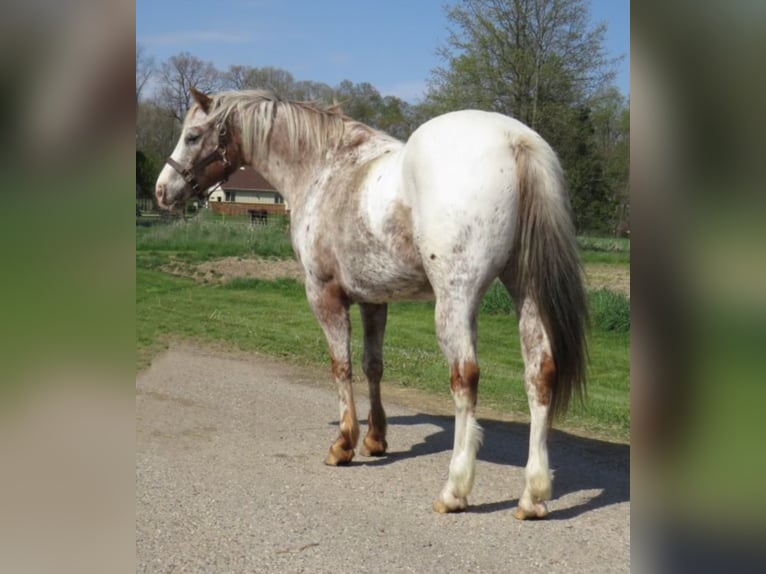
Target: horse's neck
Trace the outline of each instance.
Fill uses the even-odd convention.
[[[286,143],[284,135],[281,130],[285,127],[275,122],[274,132],[269,138],[269,145],[264,149],[255,150],[252,158],[249,158],[249,164],[263,175],[280,193],[291,206],[296,205],[302,201],[302,195],[327,161],[324,150],[304,150],[298,151],[296,146]]]
[[[260,172],[284,197],[292,209],[299,208],[309,199],[305,196],[313,190],[321,193],[321,185],[316,185],[326,170],[353,170],[356,165],[372,160],[386,153],[400,149],[403,145],[401,142],[374,132],[365,126],[344,125],[344,129],[340,134],[336,133],[325,139],[326,146],[318,145],[313,141],[297,143],[288,141],[285,119],[278,115],[268,138],[268,145],[261,149],[254,150],[254,156],[250,162],[253,168]]]
[[[280,193],[291,206],[301,201],[303,192],[309,185],[311,176],[319,169],[319,165],[312,162],[300,162],[290,158],[277,158],[272,156],[263,161],[255,160],[251,165],[255,170],[260,172]]]

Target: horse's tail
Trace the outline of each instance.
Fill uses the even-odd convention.
[[[585,390],[587,348],[586,343],[586,326],[588,322],[587,302],[571,211],[563,170],[555,153],[547,143],[536,134],[528,132],[520,136],[513,145],[518,170],[519,186],[518,221],[514,243],[514,263],[517,294],[522,297],[531,297],[536,304],[551,347],[556,373],[550,408],[551,417],[565,414],[573,393],[581,400]]]

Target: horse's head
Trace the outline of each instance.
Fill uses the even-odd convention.
[[[226,180],[239,166],[240,160],[239,146],[235,140],[235,135],[226,117],[214,112],[212,98],[192,88],[192,92],[195,102],[187,114],[178,143],[159,175],[156,185],[156,195],[159,207],[167,209],[185,205],[192,197],[207,198],[207,189],[216,184]]]

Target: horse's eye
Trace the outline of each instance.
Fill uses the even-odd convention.
[[[185,140],[187,144],[192,144],[197,142],[200,138],[200,134],[191,134],[186,136]]]

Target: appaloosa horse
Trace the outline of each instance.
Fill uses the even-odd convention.
[[[454,446],[447,482],[433,506],[438,513],[464,510],[474,481],[475,460],[483,435],[474,415],[480,374],[476,351],[478,310],[483,296],[495,277],[500,279],[516,302],[531,422],[526,484],[516,511],[517,518],[545,517],[551,486],[546,437],[552,415],[565,412],[571,395],[584,389],[586,300],[563,173],[554,151],[537,133],[516,120],[494,113],[461,110],[428,120],[404,143],[347,117],[336,108],[322,109],[309,103],[284,101],[264,91],[228,92],[210,96],[194,91],[195,102],[188,112],[179,142],[157,180],[156,193],[160,207],[181,205],[227,177],[240,165],[250,165],[264,175],[285,197],[290,206],[292,246],[305,271],[306,295],[329,343],[340,406],[340,432],[325,461],[332,466],[351,462],[360,433],[351,386],[349,305],[359,303],[364,330],[363,370],[368,380],[371,406],[361,454],[372,457],[386,453],[386,420],[379,389],[383,368],[382,352],[388,301],[435,298],[436,333],[451,372],[450,382],[456,408]]]

